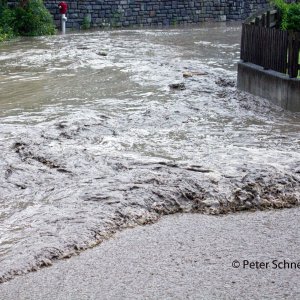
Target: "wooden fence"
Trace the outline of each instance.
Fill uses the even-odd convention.
[[[292,78],[298,78],[300,68],[299,64],[300,38],[300,32],[293,32],[278,30],[280,29],[262,27],[250,24],[243,24],[242,30],[241,51],[241,59],[245,62],[249,62],[261,66],[265,69],[270,69],[282,73],[287,74]]]

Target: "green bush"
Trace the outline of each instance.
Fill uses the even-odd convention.
[[[0,7],[0,41],[3,41],[12,38],[15,34],[15,28],[16,18],[15,11],[6,7],[4,5]]]
[[[91,28],[91,23],[90,19],[86,16],[85,16],[82,23],[81,29],[86,30]]]
[[[279,11],[281,16],[281,29],[286,30],[291,30],[300,31],[300,3],[293,3],[289,4],[287,3],[283,0],[271,0],[271,3],[273,3]]]
[[[55,34],[56,30],[54,25],[52,16],[49,12],[45,7],[42,0],[29,0],[23,7],[19,6],[15,9],[16,19],[17,21],[15,25],[16,31],[21,35],[27,36],[31,36],[50,35]]]
[[[288,30],[291,30],[300,31],[300,4],[294,3],[292,5],[291,3],[287,12],[286,26]]]
[[[0,27],[0,42],[2,42],[11,38],[14,36],[11,32],[9,33],[5,32],[1,26]]]
[[[20,5],[14,8],[9,8],[4,4],[0,1],[0,42],[18,35],[27,36],[31,36],[50,35],[55,34],[56,30],[54,24],[53,19],[51,15],[44,5],[42,0],[32,0],[24,1],[20,0]]]
[[[10,31],[14,31],[14,29],[16,25],[16,14],[14,10],[8,8],[4,8],[1,13],[0,16],[1,16],[0,20],[0,24],[4,31],[6,32]]]

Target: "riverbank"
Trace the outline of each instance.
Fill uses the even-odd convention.
[[[164,217],[157,224],[124,230],[113,238],[96,247],[68,260],[57,262],[51,267],[19,277],[0,285],[1,299],[11,300],[58,299],[222,299],[297,299],[300,295],[299,281],[300,277],[300,269],[284,267],[277,262],[299,262],[300,238],[298,227],[300,208],[252,213],[240,213],[222,216],[210,216],[198,214],[181,214]],[[236,259],[242,265],[246,260],[256,263],[250,266],[245,263],[245,267],[233,268],[232,263],[237,266]]]

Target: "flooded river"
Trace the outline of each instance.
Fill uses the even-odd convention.
[[[240,25],[207,24],[192,28],[101,31],[20,40],[0,44],[0,282],[25,272],[32,271],[51,264],[53,260],[69,257],[87,248],[92,247],[122,228],[154,222],[162,215],[178,212],[194,212],[214,214],[248,210],[297,206],[300,200],[300,115],[284,111],[265,100],[236,91],[236,64],[239,58]],[[171,84],[179,84],[180,89],[169,88]]]

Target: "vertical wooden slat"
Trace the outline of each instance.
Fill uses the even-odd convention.
[[[299,61],[300,39],[300,33],[290,33],[285,31],[247,24],[243,24],[242,32],[241,53],[241,58],[246,62],[250,62],[262,66],[262,67],[286,74],[288,70],[289,77],[297,77],[299,70]]]
[[[261,26],[264,27],[266,26],[266,14],[262,14]]]
[[[300,57],[299,51],[300,53],[300,32],[296,32],[295,35],[295,53],[296,51],[295,60],[296,76],[294,77],[297,77],[299,73],[300,68],[300,64],[299,63],[300,58],[299,55]]]
[[[266,27],[269,28],[270,27],[271,19],[270,15],[270,11],[268,9],[266,17]]]
[[[284,35],[284,39],[283,44],[284,42],[284,48],[283,53],[284,57],[283,60],[284,66],[283,68],[285,73],[287,73],[288,61],[287,62],[288,56],[287,58],[288,48],[288,33],[285,31],[283,35]]]
[[[259,26],[260,22],[260,20],[257,16],[255,19],[255,25]]]
[[[240,59],[244,61],[245,62],[246,62],[245,55],[245,49],[244,51],[245,47],[245,27],[244,25],[246,24],[243,24],[242,27],[241,43]]]
[[[298,44],[299,46],[299,41],[297,41],[297,34],[294,32],[289,32],[289,36],[288,63],[288,73],[291,78],[293,78],[297,77],[298,73],[298,63],[299,49]]]

